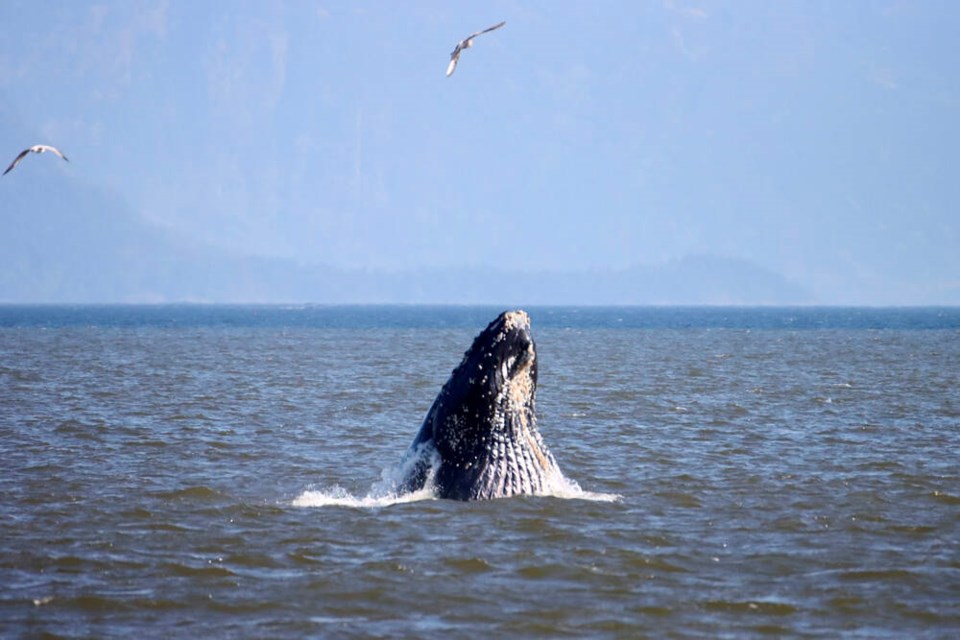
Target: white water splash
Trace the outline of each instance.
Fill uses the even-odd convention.
[[[552,479],[546,492],[538,495],[562,499],[612,503],[622,501],[622,496],[618,494],[613,494],[585,491],[581,488],[577,482],[568,478],[560,473]]]
[[[357,496],[338,486],[334,486],[330,488],[308,489],[292,501],[292,507],[321,507],[336,506],[352,508],[371,509],[424,500],[431,500],[436,499],[431,488],[425,488],[419,491],[399,495],[394,493],[379,495],[372,491],[363,496]]]
[[[366,495],[355,495],[337,485],[327,488],[309,488],[291,502],[292,506],[310,508],[335,506],[351,508],[372,509],[427,500],[437,500],[432,471],[423,489],[414,492],[398,493],[397,488],[403,475],[399,473],[406,465],[399,466],[383,470],[381,480],[373,485]],[[540,497],[550,497],[568,500],[581,500],[595,502],[613,503],[622,501],[622,495],[585,491],[574,481],[559,474],[545,491],[536,495]]]
[[[340,506],[358,508],[378,508],[405,503],[436,499],[433,479],[441,461],[434,450],[420,447],[405,456],[396,466],[385,468],[381,473],[381,479],[372,485],[365,496],[355,496],[337,485],[327,489],[308,489],[293,501],[292,505],[298,507],[311,507]],[[424,456],[429,456],[430,468],[423,488],[413,492],[401,492],[401,485]]]

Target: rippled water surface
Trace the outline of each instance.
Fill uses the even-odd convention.
[[[418,496],[400,501],[381,491],[444,381],[474,337],[500,310],[468,307],[0,307],[0,627],[2,637],[481,637],[957,637],[960,617],[960,309],[529,309],[541,367],[537,402],[541,431],[566,476],[583,489],[556,496],[461,503]]]

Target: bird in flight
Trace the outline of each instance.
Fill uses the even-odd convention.
[[[446,76],[451,76],[457,65],[460,56],[463,50],[470,48],[473,44],[473,39],[480,35],[500,28],[505,25],[505,20],[495,25],[472,34],[458,43],[451,54],[451,58],[446,72]]]
[[[53,146],[38,144],[23,150],[18,155],[4,172],[2,175],[5,175],[15,168],[29,152],[38,153],[51,152],[60,157],[65,161],[69,161],[67,157],[59,150]]]

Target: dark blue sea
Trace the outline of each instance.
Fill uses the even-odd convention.
[[[466,503],[389,494],[390,478],[440,388],[476,334],[503,309],[486,307],[172,306],[7,306],[0,312],[0,637],[89,638],[171,637],[544,638],[956,638],[960,624],[960,308],[528,308],[538,349],[540,430],[571,487],[556,495]]]

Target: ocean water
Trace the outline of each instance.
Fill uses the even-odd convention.
[[[541,368],[537,402],[540,429],[571,486],[555,495],[463,503],[417,495],[398,498],[384,489],[438,391],[472,339],[501,309],[471,307],[174,306],[0,306],[0,637],[418,637],[693,637],[954,638],[960,629],[960,309],[529,308]]]

